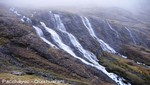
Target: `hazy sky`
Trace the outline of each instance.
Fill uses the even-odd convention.
[[[145,1],[143,0],[1,0],[1,2],[3,1],[7,3],[8,4],[14,5],[17,6],[32,7],[45,7],[58,6],[73,7],[89,7],[100,6],[98,7],[102,6],[105,7],[103,6],[110,7],[119,7],[129,9],[134,9],[142,2],[140,1]]]

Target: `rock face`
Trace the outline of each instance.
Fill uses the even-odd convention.
[[[79,85],[114,85],[119,82],[113,81],[112,77],[108,76],[109,74],[102,69],[98,69],[94,66],[104,65],[110,72],[113,72],[120,76],[124,77],[124,83],[129,83],[139,85],[143,83],[147,85],[149,84],[150,76],[149,69],[142,65],[140,66],[136,65],[136,62],[140,62],[150,65],[150,36],[149,38],[150,33],[149,29],[146,24],[140,24],[138,28],[136,22],[141,23],[133,20],[130,17],[126,20],[131,22],[135,26],[125,25],[129,23],[127,23],[115,20],[116,19],[101,19],[98,14],[97,15],[86,16],[83,12],[82,16],[75,14],[66,12],[41,10],[37,10],[13,9],[11,11],[6,7],[1,7],[0,12],[0,72],[10,72],[16,70],[20,70],[26,74],[32,75],[34,74],[41,77],[49,80],[52,79],[62,79],[72,84]],[[120,73],[126,72],[125,69],[127,68],[129,73],[127,73],[129,76],[134,75],[130,78],[125,76]],[[81,17],[86,17],[87,19],[86,25]],[[121,58],[123,54],[129,58],[127,59]],[[139,74],[137,78],[133,77],[137,72]],[[126,60],[124,62],[118,61],[118,59]],[[136,78],[141,81],[136,84]],[[147,70],[142,73],[144,71],[139,71],[140,69]],[[146,79],[144,80],[138,79],[142,77]],[[134,65],[138,70],[133,69]],[[120,17],[124,17],[128,15],[123,15]],[[126,65],[128,61],[131,64]],[[113,66],[117,63],[117,67]],[[118,71],[116,73],[116,67]],[[15,11],[17,11],[17,16]]]

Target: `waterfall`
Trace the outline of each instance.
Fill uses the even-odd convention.
[[[102,40],[97,37],[89,21],[86,17],[83,17],[81,16],[82,21],[84,25],[87,29],[92,37],[97,40],[100,44],[100,45],[104,51],[106,51],[111,53],[115,53],[117,52],[106,43]],[[122,82],[118,83],[121,85],[127,85]],[[103,72],[106,74],[110,76],[111,75],[107,72]],[[118,54],[124,58],[126,58],[128,57]],[[118,80],[114,79],[113,80],[117,82]],[[113,77],[115,75],[116,76],[118,75],[113,74]],[[122,79],[118,79],[120,80],[118,81],[122,81]],[[129,82],[128,84],[130,85]]]
[[[131,37],[134,44],[136,45],[136,42],[133,36],[131,31],[126,27],[125,28],[129,33],[130,37]]]
[[[16,8],[10,8],[9,10],[16,14],[18,16],[22,16],[22,15],[18,13],[15,9]]]
[[[58,28],[56,29],[58,29],[62,32],[68,35],[69,38],[74,47],[76,47],[78,50],[79,51],[83,54],[84,58],[85,58],[92,63],[94,62],[94,64],[96,64],[98,63],[94,61],[98,61],[98,60],[95,55],[91,52],[87,50],[85,50],[76,38],[75,36],[70,33],[67,32],[65,27],[61,20],[59,15],[55,14],[54,13],[55,20],[56,18],[57,26]],[[58,26],[59,25],[61,26]]]
[[[58,47],[62,49],[73,56],[76,56],[70,47],[63,43],[60,37],[55,31],[50,28],[49,28],[44,24],[46,23],[41,22],[41,24],[45,29],[47,31],[51,34],[51,36],[54,41],[58,46]]]
[[[31,19],[25,16],[23,16],[21,20],[22,22],[26,22],[30,24],[31,23],[33,22],[30,20]]]
[[[125,84],[123,81],[126,79],[121,78],[118,76],[116,74],[107,72],[107,71],[104,66],[101,65],[94,59],[95,55],[93,53],[92,55],[82,48],[82,47],[75,37],[70,33],[67,32],[64,26],[62,22],[57,22],[57,24],[60,26],[57,26],[60,30],[61,31],[65,33],[66,31],[66,33],[70,39],[72,43],[76,48],[77,46],[79,50],[82,51],[84,50],[85,53],[88,53],[85,55],[89,55],[93,56],[93,57],[89,59],[93,59],[88,61],[92,61],[90,62],[88,62],[85,60],[77,56],[76,55],[72,50],[70,47],[63,43],[61,39],[57,33],[53,30],[49,28],[42,22],[41,23],[41,24],[45,29],[47,31],[50,33],[52,38],[58,46],[58,47],[62,49],[74,57],[80,60],[87,65],[91,66],[96,68],[104,73],[118,84],[118,85],[127,85],[127,84]],[[35,26],[32,27],[36,30],[36,31],[39,37],[44,41],[50,45],[54,46],[56,45],[54,45],[50,42],[44,38],[44,35],[42,31],[39,27]],[[56,19],[56,20],[60,20],[61,21],[60,17],[59,18],[59,14],[58,16],[54,16],[60,19]],[[130,85],[129,82],[128,85],[129,85]],[[93,62],[94,63],[90,63],[92,62]],[[62,28],[63,26],[64,28]]]
[[[106,21],[110,29],[116,33],[117,38],[119,38],[119,33],[113,28],[112,27],[106,19]]]
[[[98,61],[98,60],[94,54],[90,52],[83,49],[83,48],[77,40],[72,34],[65,32],[67,31],[63,31],[61,32],[66,33],[71,41],[71,42],[74,46],[78,48],[79,51],[83,53],[84,57],[89,61],[94,64],[98,64],[98,63],[94,61]],[[63,49],[69,53],[71,53],[74,57],[75,55],[73,51],[69,52],[71,49],[70,47],[64,44],[61,43],[63,43],[60,38],[59,36],[54,30],[52,31],[53,30],[47,27],[46,26],[43,22],[41,22],[42,26],[50,33],[52,34],[52,38],[57,39],[56,42],[61,44],[58,46],[63,48],[61,49]],[[64,49],[65,48],[67,49]]]
[[[92,37],[96,39],[100,44],[101,48],[102,46],[103,51],[106,51],[112,53],[116,53],[116,51],[106,43],[102,40],[97,37],[89,21],[86,17],[83,17],[81,16],[82,21],[84,25],[87,29]]]
[[[57,47],[45,38],[43,33],[41,29],[35,26],[32,27],[36,30],[36,32],[41,39],[52,47],[56,47],[57,49]]]
[[[62,31],[66,32],[65,26],[64,25],[61,21],[60,16],[56,14],[54,14],[54,17],[56,21],[57,28]]]
[[[102,46],[103,51],[106,51],[112,53],[117,53],[115,50],[102,40],[97,37],[89,21],[86,17],[83,17],[81,16],[82,21],[85,26],[88,30],[91,36],[97,40],[100,44],[101,48]],[[124,58],[127,58],[127,56],[122,55],[118,53],[118,55]]]
[[[62,49],[74,57],[80,60],[84,63],[91,66],[95,66],[94,65],[77,56],[76,55],[72,50],[70,47],[63,43],[61,39],[57,33],[53,30],[52,29],[47,27],[45,24],[46,23],[41,22],[41,24],[51,35],[51,36],[55,42],[59,47],[60,48]],[[97,61],[95,64],[99,65],[98,64]],[[104,68],[103,67],[103,69],[104,69]]]
[[[84,61],[85,64],[88,63],[87,65],[89,65],[96,68],[104,73],[112,79],[117,83],[119,83],[121,85],[126,85],[123,81],[126,79],[121,78],[118,76],[116,74],[107,72],[107,71],[104,66],[100,65],[95,59],[93,59],[93,56],[95,58],[96,57],[91,51],[89,54],[88,52],[90,51],[87,51],[84,49],[83,48],[77,40],[72,34],[67,32],[64,25],[61,20],[59,15],[55,14],[54,13],[55,20],[56,18],[57,26],[57,27],[61,32],[66,33],[69,37],[69,38],[74,46],[77,47],[80,52],[84,54],[84,57],[89,59],[87,60],[92,61],[94,62],[90,63],[92,62],[87,62],[86,60],[86,63]],[[104,44],[104,46],[108,47],[111,51],[111,52],[115,53],[115,51],[109,48],[109,46],[105,43],[101,41],[103,40],[100,40],[98,41]],[[91,56],[92,58],[88,58],[89,57],[86,56]],[[58,26],[59,25],[61,26]],[[92,56],[91,54],[92,53]],[[78,58],[79,60],[79,57]]]
[[[24,22],[31,24],[33,22],[30,20],[31,19],[25,16],[22,16],[22,15],[18,13],[19,12],[14,9],[16,8],[10,8],[9,10],[16,14],[17,16],[21,17],[21,21]]]
[[[41,24],[52,36],[52,37],[57,45],[62,49],[73,56],[74,57],[80,60],[87,65],[91,66],[96,68],[104,73],[117,83],[119,83],[121,85],[126,85],[123,81],[126,79],[121,78],[118,76],[116,74],[107,72],[107,71],[104,66],[101,65],[96,61],[92,59],[92,61],[90,60],[88,60],[92,62],[89,62],[84,59],[77,56],[76,55],[69,46],[65,45],[62,41],[58,34],[53,30],[49,28],[44,24],[46,23],[41,22]],[[70,40],[71,38],[73,42],[74,40],[72,39],[76,39],[74,38],[76,37],[73,38],[73,36],[69,36],[71,37]],[[75,41],[77,40],[75,40],[74,44],[79,43]],[[95,56],[94,53],[93,56]]]
[[[56,47],[58,46],[56,46],[49,41],[44,37],[43,31],[39,28],[35,26],[32,27],[36,30],[37,35],[46,43],[50,45],[52,47],[58,48]],[[21,21],[24,22],[28,22],[26,23],[32,24],[32,21],[30,20],[31,19],[25,16],[23,16],[16,11],[15,8],[10,8],[9,10],[13,12],[18,16],[21,17]]]

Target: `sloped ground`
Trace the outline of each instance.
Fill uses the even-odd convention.
[[[104,56],[99,56],[100,62],[100,63],[106,67],[106,69],[119,75],[128,80],[128,82],[131,82],[131,84],[136,85],[148,85],[150,84],[149,79],[150,81],[150,68],[147,68],[147,67],[143,65],[139,65],[134,61],[129,59],[125,59],[119,56],[109,53],[106,52],[102,55]],[[136,59],[140,59],[140,61],[144,61],[145,55],[140,55],[143,56],[143,58],[137,57],[132,57],[137,54],[138,54],[142,53],[141,54],[143,53],[139,51],[138,52],[134,52],[134,53],[130,51],[131,52],[127,52],[133,54],[133,56],[129,56],[131,57],[136,60]],[[147,61],[146,59],[145,61]]]
[[[30,79],[31,77],[34,79],[38,78],[46,80],[56,79],[59,80],[63,80],[67,83],[78,85],[100,85],[98,84],[105,85],[110,85],[115,84],[114,82],[101,72],[98,71],[94,68],[85,65],[81,62],[65,52],[59,49],[51,48],[39,38],[36,34],[34,29],[29,25],[21,22],[13,13],[9,12],[9,9],[4,9],[6,8],[1,7],[0,12],[0,72],[3,74],[0,74],[0,79],[4,78],[5,74],[14,77],[20,77],[25,77]],[[91,39],[89,35],[85,35],[78,39],[82,45],[94,52],[98,57],[100,61],[99,63],[105,66],[107,70],[125,78],[134,85],[149,85],[150,77],[150,69],[143,65],[139,65],[135,62],[139,62],[147,64],[145,65],[150,65],[149,60],[150,62],[150,52],[148,48],[149,44],[148,42],[149,38],[149,29],[146,27],[144,31],[145,23],[139,26],[132,26],[137,28],[132,29],[137,33],[139,33],[139,46],[133,45],[133,41],[127,35],[126,31],[123,27],[120,21],[118,21],[111,19],[110,24],[114,27],[118,29],[116,29],[120,34],[119,49],[115,48],[122,54],[128,56],[129,59],[125,59],[118,55],[105,52],[97,53],[97,49],[99,48],[97,43]],[[102,35],[99,37],[105,40],[105,41],[110,43],[111,41],[118,42],[116,38],[114,37],[115,33],[109,33],[109,37],[105,39],[105,34],[103,30],[97,30],[100,28],[104,29],[109,30],[109,28],[99,24],[97,19],[92,16],[89,20],[95,19],[95,21],[93,20],[94,27],[97,31],[98,35]],[[79,16],[77,19],[76,15],[72,17],[72,14],[70,17],[76,19],[74,20],[67,18],[70,14],[67,15],[64,13],[63,21],[69,26],[68,22],[74,24],[69,27],[77,29],[73,22],[79,19]],[[80,24],[78,30],[82,29],[84,33],[84,27],[80,20],[76,22]],[[23,72],[23,75],[17,76],[11,73],[14,71],[19,72]],[[77,32],[73,30],[68,27],[69,31],[73,33],[78,37],[80,37]],[[44,12],[36,16],[43,16],[42,19],[47,19]],[[132,19],[124,16],[120,19],[128,18],[127,20]],[[112,46],[117,45],[119,43],[112,43]],[[125,22],[124,25],[128,24],[130,22]],[[36,25],[36,19],[33,18],[34,21]],[[142,28],[139,27],[144,25],[144,27]],[[84,41],[88,39],[86,38],[90,39],[88,41]],[[130,23],[130,27],[131,25],[134,23]],[[29,13],[23,13],[26,14],[31,14]],[[144,48],[144,43],[146,45]],[[112,17],[114,16],[109,16]]]
[[[55,79],[58,80],[63,80],[67,83],[69,83],[77,85],[92,85],[96,84],[97,85],[99,84],[104,85],[114,85],[115,83],[105,75],[101,72],[89,66],[84,65],[82,62],[72,57],[72,56],[61,50],[53,48],[51,48],[38,37],[32,27],[32,26],[23,23],[13,14],[8,9],[1,6],[0,13],[0,70],[1,74],[0,75],[0,79],[12,79],[8,77],[12,77],[16,78],[15,74],[12,74],[13,71],[18,72],[22,72],[23,74],[17,76],[21,79],[26,79],[30,79],[33,75],[33,79],[40,78],[40,79],[51,80]],[[9,76],[5,77],[5,74]]]
[[[125,59],[118,55],[105,52],[98,56],[100,63],[101,64],[106,67],[107,70],[123,77],[133,84],[134,85],[149,85],[150,77],[150,70],[149,66],[150,58],[150,49],[149,51],[150,46],[149,42],[150,38],[150,31],[149,24],[146,20],[150,19],[149,18],[149,16],[144,14],[139,13],[139,14],[140,15],[136,16],[130,12],[127,11],[123,9],[120,9],[116,8],[108,10],[109,9],[103,10],[99,10],[95,8],[95,10],[93,10],[89,11],[89,9],[84,11],[83,15],[89,16],[90,19],[93,27],[96,31],[100,38],[109,43],[109,44],[112,43],[112,47],[116,49],[119,53],[128,57],[128,59]],[[106,19],[104,18],[108,19],[108,20],[113,28],[118,31],[119,35],[119,39],[115,38],[115,36],[110,32],[110,28],[106,27],[104,23],[102,24],[103,21],[101,21]],[[137,42],[138,43],[134,44],[132,39],[125,27],[129,27],[133,34]],[[108,34],[105,34],[104,28],[105,29],[107,29]],[[143,18],[144,15],[145,20],[140,18]],[[114,10],[117,9],[117,11]],[[147,13],[149,12],[144,12]],[[104,35],[104,39],[103,37]]]

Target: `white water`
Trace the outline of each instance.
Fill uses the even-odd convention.
[[[51,36],[55,42],[59,47],[60,48],[62,49],[74,57],[80,60],[84,63],[88,65],[93,66],[93,64],[92,64],[77,56],[76,55],[72,50],[70,47],[63,43],[60,37],[55,31],[50,28],[49,28],[44,24],[46,23],[41,22],[41,25],[53,36]],[[104,68],[103,67],[103,69],[104,69]]]
[[[99,64],[98,63],[95,59],[95,62],[93,59],[93,63],[88,62],[85,60],[75,55],[75,54],[70,47],[64,44],[58,34],[53,30],[49,28],[43,23],[41,23],[44,28],[51,34],[53,39],[59,47],[63,49],[65,51],[70,54],[74,57],[80,60],[84,63],[91,66],[96,68],[104,73],[112,79],[119,85],[127,85],[122,81],[125,79],[121,78],[115,74],[107,72],[105,68],[106,67],[104,67]],[[39,28],[35,26],[32,27],[36,30],[36,31],[39,36],[39,38],[40,36],[42,40],[43,38],[43,42],[44,41],[50,45],[52,46],[54,45],[43,37],[44,36],[42,30]],[[72,36],[71,38],[75,38],[74,39],[76,38]],[[70,37],[72,35],[71,33]],[[72,40],[75,41],[77,40]],[[128,85],[130,85],[129,83]]]
[[[142,65],[148,68],[150,68],[150,66],[147,65],[143,63],[137,62],[138,65]]]
[[[91,36],[97,40],[100,44],[100,45],[104,51],[106,51],[111,53],[115,53],[117,52],[106,43],[102,40],[97,37],[89,21],[86,17],[83,17],[81,16],[82,21],[84,25],[88,30]],[[118,84],[122,85],[127,85],[125,83],[121,82],[121,83]],[[126,56],[120,55],[121,56],[124,58],[128,58]],[[114,76],[119,77],[117,75],[113,74],[113,76],[116,75]],[[121,81],[125,79],[123,79],[119,79],[120,82]],[[117,83],[118,80],[112,79],[115,80]],[[108,75],[107,72],[106,74]],[[129,82],[128,84],[130,85]],[[104,71],[104,73],[105,73],[105,72]],[[110,75],[109,74],[109,76],[110,76]]]
[[[102,40],[97,37],[89,21],[86,17],[83,17],[81,16],[82,21],[85,26],[88,30],[91,36],[95,38],[100,44],[100,45],[104,51],[106,51],[112,53],[117,53],[115,50]],[[118,55],[124,58],[127,58],[127,56],[124,56],[118,53]]]
[[[18,16],[21,16],[21,14],[20,14],[16,11],[13,12]]]
[[[82,20],[86,28],[89,30],[89,32],[91,34],[91,36],[96,37],[97,40],[100,41],[100,40],[105,43],[99,43],[103,45],[101,46],[104,51],[111,52],[111,53],[117,53],[116,51],[108,45],[107,43],[104,42],[104,41],[98,38],[98,37],[96,36],[92,27],[89,21],[86,17],[81,17],[82,18]],[[111,27],[107,20],[107,23],[109,25],[109,27],[116,32],[119,38],[118,32]],[[127,56],[125,56],[118,53],[119,56],[121,56],[122,58],[126,58],[127,59]],[[102,21],[105,23],[105,20]],[[88,23],[86,24],[86,23]],[[108,48],[106,49],[106,48]],[[109,50],[111,50],[109,51]],[[106,49],[106,50],[105,50]],[[108,50],[107,49],[108,49]]]
[[[9,10],[13,12],[18,16],[20,16],[22,15],[18,13],[15,9],[16,8],[10,8]]]
[[[125,79],[118,77],[120,76],[115,75],[117,74],[107,72],[104,66],[101,66],[97,61],[93,60],[92,59],[92,64],[91,62],[87,62],[87,61],[77,56],[76,55],[72,50],[70,47],[63,43],[61,39],[57,33],[53,30],[49,28],[42,22],[41,21],[42,26],[52,35],[52,37],[59,47],[65,51],[70,54],[74,57],[80,60],[87,65],[89,65],[96,68],[104,73],[112,79],[117,83],[121,85],[127,85],[122,81]],[[128,85],[130,85],[129,83]]]
[[[25,16],[23,16],[21,20],[21,21],[29,23],[32,23],[32,21],[30,20],[31,19]]]
[[[59,47],[65,51],[73,56],[75,56],[75,55],[71,48],[63,43],[60,37],[55,31],[50,28],[48,28],[42,21],[41,24],[45,29],[46,30],[50,33],[52,38],[54,41],[58,46]]]
[[[84,57],[92,63],[94,64],[98,64],[98,63],[94,61],[97,60],[98,60],[94,54],[90,52],[83,49],[83,48],[77,40],[72,34],[65,32],[67,31],[62,31],[62,32],[67,34],[69,37],[69,38],[74,46],[78,48],[79,51],[83,53]],[[55,33],[53,29],[53,35],[52,36],[55,40],[57,35],[57,39],[56,41],[62,45],[58,46],[63,48],[61,49],[63,49],[69,53],[70,53],[75,56],[74,52],[72,50],[71,52],[67,51],[72,49],[71,48],[63,43],[63,45],[61,40],[59,36],[59,34],[58,36],[56,32]],[[42,21],[41,23],[42,25],[46,30],[52,34],[52,29],[51,29],[47,27],[46,26]],[[54,35],[56,36],[53,36]]]
[[[16,11],[15,8],[10,8],[9,10],[16,14],[17,16],[22,17],[21,20],[22,22],[26,22],[31,24],[33,22],[30,20],[31,19],[25,16],[23,16]]]
[[[129,33],[129,34],[132,39],[134,44],[136,45],[136,42],[133,36],[131,31],[126,27],[125,28]]]
[[[102,40],[97,37],[89,21],[86,17],[81,17],[82,21],[84,25],[88,30],[91,36],[97,40],[100,44],[101,48],[102,46],[103,51],[106,51],[112,53],[116,53],[116,51],[106,43]]]
[[[118,53],[118,55],[122,57],[123,58],[127,59],[127,56],[122,55]]]
[[[110,29],[116,33],[117,38],[119,38],[119,33],[113,28],[112,27],[106,19],[106,21]]]
[[[44,37],[43,31],[38,27],[34,26],[33,27],[36,31],[36,32],[41,39],[52,47],[56,47],[57,49],[57,47],[45,38]]]
[[[93,56],[95,58],[96,57],[93,53],[92,56],[91,55],[91,52],[90,54],[88,53],[84,53],[87,52],[87,50],[86,52],[77,40],[72,34],[67,32],[64,25],[63,24],[61,20],[59,15],[54,14],[55,18],[58,18],[56,19],[57,25],[61,25],[56,27],[61,27],[57,29],[59,29],[59,30],[67,34],[68,34],[69,37],[73,45],[79,49],[80,52],[81,50],[81,52],[86,54],[84,55],[85,57],[87,56],[91,56],[91,57]],[[96,60],[98,59],[95,60],[95,59],[86,57],[89,58],[88,59],[89,61],[93,61],[91,62],[93,63],[89,62],[86,61],[86,63],[84,62],[86,64],[87,63],[89,63],[87,65],[93,66],[94,67],[100,70],[107,75],[117,83],[121,85],[127,85],[122,81],[125,79],[121,78],[115,74],[107,72],[105,68],[106,67],[101,66]],[[115,52],[114,50],[113,52]],[[78,58],[79,60],[79,57]]]
[[[36,32],[41,39],[52,47],[58,48],[56,47],[58,46],[56,46],[49,41],[45,38],[43,33],[41,29],[35,26],[32,27],[36,30]],[[27,21],[27,23],[32,23],[32,21],[30,20],[31,19],[25,16],[23,16],[16,11],[15,12],[15,8],[10,8],[10,11],[14,12],[16,15],[22,17],[21,20],[22,22],[26,22]],[[26,20],[26,21],[24,20],[25,18]]]
[[[56,14],[54,14],[54,17],[55,17],[57,24],[57,29],[59,29],[62,32],[68,35],[69,38],[74,47],[76,47],[78,49],[78,51],[80,51],[87,60],[90,61],[91,63],[93,63],[93,64],[98,64],[98,63],[95,63],[95,61],[98,61],[98,59],[96,58],[96,56],[91,52],[90,51],[86,50],[82,47],[82,45],[79,43],[79,41],[76,39],[76,37],[70,33],[69,33],[66,31],[66,29],[63,23],[62,23],[62,21],[61,21],[60,16]],[[58,26],[58,25],[60,25]],[[93,62],[94,62],[94,63]]]

